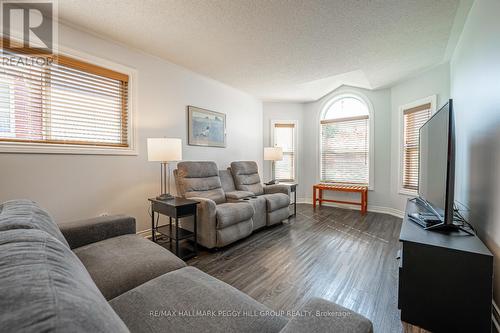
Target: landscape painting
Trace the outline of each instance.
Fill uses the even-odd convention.
[[[205,146],[220,147],[226,147],[226,115],[222,113],[207,110],[192,106],[188,106],[188,144],[191,145]]]

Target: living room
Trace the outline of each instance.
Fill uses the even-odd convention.
[[[184,332],[353,332],[498,331],[500,192],[500,54],[499,0],[393,1],[107,1],[2,1],[2,56],[0,90],[0,321],[1,331]],[[429,212],[415,214],[416,205]]]

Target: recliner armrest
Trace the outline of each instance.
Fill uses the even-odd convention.
[[[57,225],[72,249],[121,235],[136,233],[136,222],[134,217],[122,215],[110,215],[64,223]]]
[[[264,186],[264,193],[266,194],[279,193],[283,193],[289,196],[290,196],[291,191],[290,186],[283,184],[276,184],[272,185],[268,185]]]
[[[373,333],[373,327],[371,321],[363,316],[336,304],[320,298],[311,298],[300,310],[301,316],[296,316],[291,319],[280,332],[283,333],[289,333],[312,332],[316,333],[325,332],[342,332],[365,333]]]
[[[208,248],[216,247],[216,202],[210,199],[202,197],[190,197],[187,199],[198,201],[200,202],[197,206],[197,231],[199,243]]]

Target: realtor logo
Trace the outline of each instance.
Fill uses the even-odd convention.
[[[56,44],[57,30],[56,21],[56,3],[50,0],[40,1],[34,0],[28,1],[20,0],[16,1],[10,0],[1,0],[2,40],[2,51],[10,50],[14,52],[18,51],[27,55],[40,55],[49,56],[55,53],[54,48]]]

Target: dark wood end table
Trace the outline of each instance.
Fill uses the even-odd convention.
[[[286,185],[290,187],[290,192],[293,193],[294,193],[294,201],[289,205],[293,205],[294,207],[294,212],[292,216],[296,216],[297,210],[297,206],[296,208],[297,202],[297,191],[298,183],[288,183],[284,182],[278,184]]]
[[[168,239],[170,250],[181,259],[186,260],[196,256],[198,254],[197,243],[197,207],[198,201],[191,200],[178,197],[174,197],[174,199],[168,200],[158,200],[154,198],[147,199],[151,202],[151,219],[152,241],[157,242],[157,234],[164,236]],[[193,231],[187,230],[179,226],[179,218],[188,217],[193,215]],[[169,217],[169,223],[164,225],[158,226],[155,220],[155,214],[161,214]],[[186,244],[180,244],[181,240],[192,240],[192,248]],[[175,242],[175,253],[172,249],[172,242]],[[171,223],[173,218],[175,224]]]

